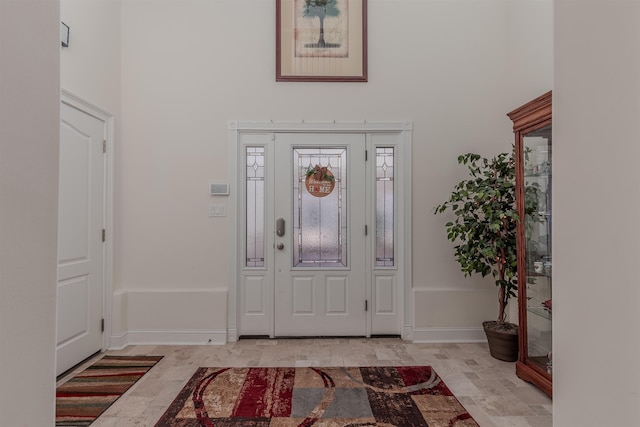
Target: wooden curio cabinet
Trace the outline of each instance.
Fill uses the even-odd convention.
[[[519,357],[516,363],[516,372],[519,377],[536,385],[548,395],[552,397],[552,260],[552,93],[548,92],[508,114],[513,123],[515,138],[516,172],[516,199],[518,213],[521,219],[517,232],[518,272],[519,340]]]

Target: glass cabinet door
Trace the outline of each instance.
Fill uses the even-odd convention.
[[[526,289],[527,361],[550,375],[552,374],[552,255],[551,232],[552,217],[551,202],[552,177],[551,170],[551,126],[547,126],[523,135],[524,197],[524,211]]]
[[[507,114],[513,122],[516,162],[516,203],[520,220],[517,227],[518,287],[518,329],[519,353],[516,368],[517,376],[534,384],[547,394],[552,397],[553,356],[552,351],[552,283],[553,269],[552,246],[552,92],[548,92]]]

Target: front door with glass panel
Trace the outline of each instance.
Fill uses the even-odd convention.
[[[321,336],[366,335],[366,283],[365,264],[366,259],[365,230],[366,198],[365,179],[365,134],[314,134],[282,133],[276,135],[275,151],[274,256],[274,330],[276,336]]]
[[[235,269],[229,291],[228,336],[234,342],[238,337],[339,336],[402,335],[411,340],[411,313],[407,309],[411,298],[410,213],[410,127],[406,124],[310,124],[246,123],[232,122],[230,126],[233,161],[240,166],[235,175],[231,208],[237,207],[237,217],[233,211],[230,220],[234,231],[231,255]]]

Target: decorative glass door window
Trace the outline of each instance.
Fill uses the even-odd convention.
[[[294,179],[293,218],[293,267],[325,268],[348,267],[347,216],[347,151],[346,147],[334,148],[293,148]]]
[[[394,199],[394,147],[376,147],[376,180],[375,184],[376,196],[376,242],[375,263],[376,267],[391,267],[395,266],[394,223],[394,214],[395,210]]]
[[[245,180],[246,190],[246,252],[245,263],[246,267],[265,267],[265,261],[264,245],[265,231],[265,151],[264,147],[246,147],[246,154]]]

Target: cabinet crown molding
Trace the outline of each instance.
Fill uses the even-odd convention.
[[[552,117],[552,91],[549,91],[528,103],[514,110],[507,114],[509,118],[513,121],[513,130],[518,131],[528,127],[533,126]]]

